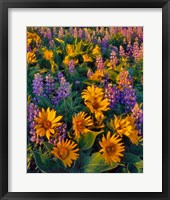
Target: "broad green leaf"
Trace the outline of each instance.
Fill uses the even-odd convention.
[[[112,165],[106,164],[104,159],[102,155],[98,152],[98,153],[91,154],[93,155],[84,159],[84,162],[80,169],[81,172],[86,173],[98,173],[110,170],[115,168],[120,164],[116,163],[112,163]]]
[[[53,149],[53,145],[47,142],[43,142],[44,145],[50,154],[51,154],[51,152]]]
[[[35,161],[39,169],[44,173],[58,173],[62,172],[60,173],[66,172],[63,166],[62,168],[59,160],[54,161],[56,160],[51,159],[36,151],[33,152],[35,160]]]
[[[127,166],[127,171],[130,173],[138,173],[138,171],[137,167],[133,164],[129,163]]]
[[[90,131],[92,132],[88,132],[80,136],[79,142],[79,146],[81,150],[86,150],[92,147],[95,141],[97,135],[103,132],[103,131],[96,132],[92,131],[94,132]]]
[[[111,80],[116,81],[118,77],[118,74],[112,70],[107,70],[107,74],[108,73]]]
[[[140,157],[137,156],[137,155],[130,153],[124,153],[124,157],[122,159],[122,163],[128,163],[126,164],[131,163],[135,163],[141,161]]]

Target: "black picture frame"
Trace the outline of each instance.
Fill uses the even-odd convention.
[[[170,125],[169,121],[170,117],[170,67],[170,43],[170,0],[90,0],[40,0],[0,0],[0,199],[6,200],[9,199],[46,199],[91,199],[121,199],[121,200],[134,198],[137,199],[159,199],[166,200],[170,199],[170,171],[170,140],[169,131]],[[90,193],[82,193],[78,192],[74,193],[70,193],[54,192],[50,193],[46,192],[42,193],[37,192],[27,193],[28,192],[22,193],[18,192],[14,193],[8,192],[8,126],[9,128],[8,119],[8,111],[11,112],[8,108],[8,38],[8,8],[162,8],[162,79],[162,136],[162,192],[125,192],[121,193],[117,192],[97,193],[94,192]]]

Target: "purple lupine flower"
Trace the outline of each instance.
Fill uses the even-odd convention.
[[[125,107],[125,112],[129,112],[133,107],[134,109],[134,107],[136,103],[136,94],[135,89],[132,89],[134,88],[130,85],[128,86],[123,88],[122,92],[121,90],[122,95],[121,98],[121,102]]]
[[[104,65],[103,58],[100,56],[99,55],[96,59],[96,65],[98,70],[103,70],[104,69]]]
[[[82,40],[83,36],[83,32],[82,28],[79,28],[78,33],[79,36]]]
[[[59,126],[56,130],[56,134],[54,134],[54,135],[48,142],[51,144],[56,145],[57,143],[63,139],[65,139],[67,135],[67,128],[65,123],[61,123],[63,124]]]
[[[58,74],[58,78],[59,82],[62,80],[60,79],[64,77],[63,73],[59,71]]]
[[[31,142],[34,142],[38,144],[42,144],[43,140],[44,141],[43,137],[37,137],[37,135],[36,135],[34,127],[36,124],[35,120],[38,115],[40,110],[39,110],[38,106],[33,103],[29,103],[31,104],[28,104],[28,113],[27,111],[28,115],[27,113],[28,123],[28,129],[31,136],[30,139]]]
[[[77,85],[80,84],[80,81],[75,81],[76,86]]]
[[[128,71],[124,69],[123,68],[119,74],[119,84],[118,82],[120,90],[122,88],[128,87],[129,85],[133,85],[133,80],[131,76],[130,76]]]
[[[69,96],[71,87],[69,83],[67,82],[66,81],[64,77],[61,79],[60,85],[57,91],[57,99],[60,100],[61,100]]]
[[[126,57],[125,51],[123,47],[120,45],[119,50],[119,55],[122,57]]]
[[[93,73],[92,73],[91,69],[88,69],[87,74],[88,79]]]
[[[112,52],[110,54],[110,64],[113,69],[115,68],[118,63],[118,60],[116,51],[112,50]]]
[[[44,91],[44,85],[42,76],[38,73],[34,75],[33,84],[32,82],[33,90],[33,94],[34,94],[38,96],[42,96],[42,95]]]
[[[99,44],[101,44],[102,41],[100,37],[98,37],[97,42]]]
[[[74,32],[74,28],[72,27],[70,27],[70,33],[72,36]]]
[[[49,41],[53,40],[52,39],[52,34],[50,28],[47,28],[46,34]]]
[[[120,97],[120,90],[115,86],[117,85],[108,84],[105,88],[105,98],[107,98],[109,100],[110,106],[112,109],[116,109],[117,104],[119,103]]]
[[[74,38],[77,38],[78,36],[78,32],[76,26],[74,29],[74,33],[73,34]]]
[[[106,49],[109,47],[109,43],[107,38],[105,37],[104,37],[101,42],[102,52],[105,48]]]
[[[70,73],[71,74],[73,74],[74,73],[75,65],[73,58],[72,60],[70,60],[68,65]]]
[[[141,59],[143,55],[143,43],[140,47],[139,45],[137,36],[133,45],[133,49],[132,52],[134,59],[137,61]]]
[[[31,46],[28,45],[27,48],[27,52],[31,52],[32,50]]]
[[[129,42],[126,48],[126,53],[128,56],[132,56],[133,46],[132,48],[131,42]]]
[[[60,27],[58,37],[61,39],[63,37],[64,31],[62,27]]]
[[[56,32],[56,27],[53,27],[53,33],[55,36]]]
[[[142,131],[143,117],[143,110],[139,108],[139,104],[138,106],[137,102],[132,110],[132,115],[135,119],[135,123],[137,128],[139,132],[139,135],[142,135]]]
[[[46,93],[47,95],[51,95],[53,93],[54,89],[54,80],[53,75],[52,77],[49,73],[48,75],[46,75],[45,81],[45,85]]]
[[[69,96],[71,91],[71,87],[70,83],[66,82],[65,78],[63,77],[61,77],[60,81],[60,85],[56,92],[55,96],[52,100],[52,102],[55,106],[57,104],[62,100]]]
[[[54,42],[54,40],[50,40],[49,43],[49,47],[52,48],[56,46]]]

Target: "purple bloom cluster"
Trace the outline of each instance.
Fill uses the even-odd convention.
[[[60,83],[61,81],[61,80],[64,76],[62,72],[58,72],[58,79]]]
[[[57,104],[62,100],[69,96],[71,91],[71,86],[67,81],[66,83],[66,79],[64,77],[60,76],[59,83],[60,81],[60,85],[57,91],[56,90],[56,95],[52,100],[53,104],[55,105]]]
[[[124,88],[130,86],[128,85],[133,85],[133,80],[131,76],[129,74],[127,70],[124,69],[120,72],[119,77],[119,88]]]
[[[52,39],[52,34],[50,28],[48,28],[46,32],[46,35],[49,41],[53,40]]]
[[[75,73],[74,72],[75,66],[74,60],[70,60],[68,65],[70,73],[71,74]]]
[[[56,133],[54,136],[55,137],[52,137],[48,142],[51,144],[55,144],[53,145],[57,144],[58,141],[62,141],[61,140],[66,138],[67,134],[67,128],[65,123],[61,123],[63,124],[57,128]]]
[[[120,72],[119,77],[119,84],[118,86],[121,91],[121,104],[125,105],[125,111],[128,112],[133,108],[136,103],[136,93],[134,88],[133,90],[133,80],[131,76],[129,75],[128,71],[127,71],[124,69]]]
[[[52,77],[49,73],[48,76],[47,74],[45,79],[46,83],[45,85],[46,93],[48,95],[49,95],[53,93],[54,89],[54,80],[53,75]]]
[[[38,106],[33,103],[30,103],[28,106],[28,116],[27,114],[28,119],[29,127],[28,125],[30,135],[31,135],[30,141],[33,142],[37,143],[38,144],[42,144],[43,140],[44,141],[42,137],[37,137],[36,133],[35,132],[34,126],[36,125],[35,118],[38,117],[39,111],[39,110]]]
[[[119,48],[119,52],[120,56],[125,57],[126,57],[126,54],[124,49],[121,45]]]
[[[136,38],[134,44],[133,43],[133,48],[132,53],[135,60],[140,60],[142,58],[143,54],[143,45],[139,46],[138,39],[139,38]]]
[[[34,94],[38,96],[42,96],[42,95],[44,91],[44,85],[42,76],[38,73],[34,75],[33,84],[32,82],[33,90],[33,94]]]
[[[121,102],[124,106],[125,104],[125,111],[128,112],[133,108],[136,103],[136,93],[132,86],[130,85],[127,87],[123,88],[123,90],[121,92]]]
[[[64,98],[68,97],[70,93],[70,88],[71,90],[70,84],[67,82],[66,81],[64,77],[62,79],[61,77],[60,85],[57,91],[57,95],[58,93],[57,98],[58,100],[62,100]]]
[[[113,110],[114,108],[115,110],[117,103],[119,103],[120,99],[120,90],[115,86],[117,85],[108,84],[105,89],[105,98],[107,98],[109,100],[110,106]]]
[[[138,104],[137,105],[137,102],[132,110],[132,115],[135,119],[135,123],[140,135],[142,135],[142,131],[143,117],[143,110],[139,108]]]
[[[99,70],[103,70],[104,68],[104,64],[103,60],[101,56],[98,56],[96,60],[97,69]]]
[[[115,68],[118,63],[118,60],[116,51],[112,50],[111,54],[110,55],[110,64],[112,68]]]
[[[108,38],[104,37],[102,40],[101,44],[102,50],[102,51],[108,48],[109,46]]]

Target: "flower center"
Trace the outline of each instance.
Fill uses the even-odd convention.
[[[95,110],[99,108],[100,107],[98,102],[95,101],[93,104],[93,107]]]
[[[46,129],[50,129],[52,125],[53,124],[49,121],[44,121],[43,125],[45,128]]]
[[[114,144],[109,144],[111,145],[106,146],[106,151],[108,155],[111,155],[115,152],[116,148]]]
[[[60,148],[58,153],[59,157],[63,160],[67,158],[69,154],[69,150],[67,148],[63,147],[61,148]]]

